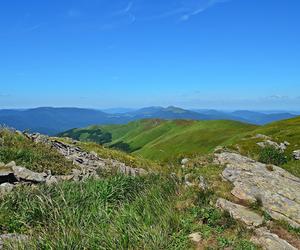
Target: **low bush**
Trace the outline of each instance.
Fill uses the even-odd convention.
[[[277,165],[277,166],[281,166],[286,163],[287,163],[287,158],[283,152],[276,148],[271,146],[267,146],[269,147],[262,148],[260,151],[259,156],[259,161],[263,163]]]

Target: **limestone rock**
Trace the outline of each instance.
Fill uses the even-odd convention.
[[[14,189],[14,185],[9,183],[4,183],[0,185],[0,197],[9,193]]]
[[[190,233],[189,238],[191,241],[192,242],[195,244],[199,244],[202,240],[202,237],[200,233],[198,232],[196,232],[191,234]]]
[[[4,235],[0,235],[0,249],[3,249],[4,245],[4,243],[8,243],[13,247],[15,244],[16,250],[19,243],[25,242],[29,240],[29,237],[25,235],[17,234],[2,234]]]
[[[4,163],[0,163],[0,184],[2,183],[11,182],[15,182],[16,180],[12,167],[13,166],[15,166],[15,164],[16,163],[12,162],[6,165]]]
[[[205,189],[206,191],[209,187],[207,182],[203,176],[200,176],[199,179],[199,188],[204,191]]]
[[[288,148],[286,147],[290,144],[287,142],[281,143],[279,144],[275,142],[270,140],[267,140],[263,142],[259,142],[256,144],[263,148],[267,147],[268,146],[274,147],[275,148],[281,151],[282,152],[283,152]]]
[[[293,151],[293,156],[295,160],[300,160],[300,150],[297,150]]]
[[[265,228],[260,228],[255,230],[255,236],[250,240],[255,244],[260,245],[263,249],[268,250],[297,250],[297,248],[296,248],[288,243],[288,242],[280,238],[275,234],[271,233]]]
[[[260,163],[246,157],[233,153],[222,153],[216,155],[218,162],[227,166],[222,174],[223,178],[233,183],[234,187],[231,193],[239,199],[253,202],[258,200],[261,201],[263,208],[275,219],[279,218],[286,221],[294,227],[300,227],[300,179],[294,176],[288,172],[276,166],[272,166],[272,171],[270,171],[266,164]]]
[[[185,158],[181,160],[181,165],[186,165],[189,161],[189,159],[187,158]]]
[[[46,180],[46,174],[44,173],[37,173],[23,167],[17,166],[13,166],[15,167],[12,167],[13,172],[15,177],[20,181],[27,181],[37,183],[45,182]]]
[[[263,218],[259,215],[245,207],[231,202],[227,200],[220,198],[217,201],[216,206],[224,211],[228,211],[232,218],[241,221],[247,225],[247,226],[254,227],[260,226],[263,222]]]

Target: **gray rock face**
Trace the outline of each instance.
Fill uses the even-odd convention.
[[[217,201],[216,206],[224,211],[230,212],[229,213],[231,217],[244,223],[248,226],[251,227],[255,227],[259,226],[263,224],[263,220],[262,216],[259,215],[245,207],[231,202],[227,200],[220,198]]]
[[[295,160],[300,160],[300,150],[297,150],[293,151],[293,156]]]
[[[292,227],[300,227],[300,179],[294,176],[288,172],[276,166],[272,166],[272,170],[265,164],[260,163],[246,157],[233,153],[223,153],[215,155],[217,160],[220,164],[226,164],[226,167],[222,174],[223,178],[233,183],[234,187],[231,193],[239,199],[254,202],[258,200],[261,201],[263,208],[275,219],[286,220]]]
[[[286,241],[280,238],[275,234],[270,233],[266,228],[260,228],[255,230],[255,236],[250,240],[254,243],[261,246],[263,249],[268,250],[297,250],[297,249]]]

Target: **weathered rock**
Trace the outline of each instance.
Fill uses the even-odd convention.
[[[189,173],[185,175],[184,178],[185,185],[189,186],[193,186],[196,185],[192,182],[194,182],[194,178],[193,174]]]
[[[285,141],[285,143],[281,143],[279,144],[275,142],[270,140],[267,140],[263,142],[259,142],[256,144],[263,148],[270,146],[275,148],[281,151],[282,152],[283,152],[288,148],[286,147],[290,144],[288,142],[287,145]]]
[[[50,175],[48,175],[45,180],[46,185],[53,185],[58,183],[58,181],[57,177]]]
[[[4,163],[0,163],[0,184],[3,183],[9,182],[12,183],[16,181],[12,167],[13,166],[15,166],[15,164],[16,163],[12,162],[6,165]]]
[[[185,158],[181,160],[181,164],[184,165],[188,163],[189,161],[189,159],[187,158]]]
[[[300,227],[300,179],[294,176],[288,172],[276,166],[272,166],[272,172],[266,164],[260,163],[246,157],[233,153],[222,153],[216,155],[217,160],[222,164],[228,164],[222,174],[223,178],[233,183],[234,187],[232,194],[241,200],[245,200],[253,202],[260,201],[264,209],[275,219],[279,218],[286,221],[294,227]]]
[[[297,249],[286,241],[280,238],[275,234],[271,233],[265,228],[260,228],[255,230],[255,236],[250,240],[254,243],[261,246],[263,249],[268,250],[297,250]]]
[[[205,189],[206,191],[209,187],[207,182],[203,176],[199,176],[199,188],[204,191]]]
[[[189,235],[189,239],[190,239],[192,243],[197,244],[198,244],[202,241],[202,237],[200,233],[198,232],[194,232],[196,233],[193,233]]]
[[[9,183],[4,183],[0,185],[0,197],[9,193],[14,189],[14,185],[13,185]]]
[[[37,183],[45,182],[46,180],[46,176],[48,176],[44,173],[37,173],[23,167],[18,166],[14,166],[13,168],[12,166],[13,173],[14,171],[14,176],[20,181],[27,181]]]
[[[295,160],[300,160],[300,150],[297,150],[293,151],[293,156]]]
[[[263,134],[258,134],[254,137],[260,139],[268,140],[272,139],[270,137]]]
[[[231,217],[244,223],[248,226],[251,227],[256,227],[262,225],[263,221],[263,217],[259,215],[245,207],[231,202],[227,200],[220,198],[217,201],[216,206],[224,211],[230,212],[229,213]]]
[[[17,249],[18,245],[23,243],[29,240],[29,237],[25,235],[17,234],[2,234],[4,235],[0,235],[0,249],[3,249],[5,243],[11,244],[9,245],[13,247],[15,246],[16,248],[14,249]]]

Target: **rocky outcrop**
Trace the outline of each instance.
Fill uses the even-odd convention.
[[[255,227],[259,226],[263,224],[263,220],[262,216],[261,216],[245,207],[231,202],[227,200],[220,198],[217,201],[216,206],[222,210],[225,211],[229,212],[230,216],[236,220],[238,220],[244,223],[248,226],[251,227]]]
[[[265,228],[260,228],[255,230],[255,236],[250,240],[254,243],[262,247],[263,249],[268,250],[297,250],[297,249],[286,241],[278,237],[277,235],[270,232]]]
[[[293,151],[293,156],[295,160],[300,160],[300,150],[297,150]]]
[[[258,142],[257,145],[263,148],[270,146],[275,148],[281,151],[282,152],[284,152],[287,148],[288,145],[291,145],[287,142],[284,142],[279,144],[276,142],[269,140],[267,140],[263,142]]]
[[[284,220],[294,227],[300,227],[300,179],[294,176],[288,172],[276,166],[272,166],[272,168],[265,164],[257,162],[253,160],[235,153],[224,152],[226,153],[216,154],[216,160],[221,164],[226,165],[226,167],[222,174],[223,178],[233,183],[234,187],[231,193],[236,197],[242,200],[253,202],[258,201],[262,204],[262,208],[267,212],[275,219]]]
[[[77,141],[72,140],[73,144],[64,143],[54,138],[49,137],[44,135],[36,134],[25,134],[26,137],[30,139],[36,143],[42,143],[47,145],[57,150],[61,154],[69,160],[73,162],[73,164],[79,167],[80,171],[75,173],[75,175],[73,170],[73,176],[77,179],[82,179],[90,177],[96,177],[101,170],[113,171],[128,175],[135,176],[148,174],[146,173],[148,172],[141,168],[133,168],[121,162],[111,159],[104,159],[100,157],[94,152],[87,152],[76,146]]]

